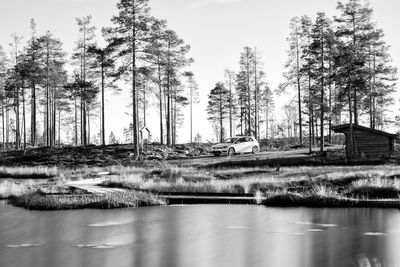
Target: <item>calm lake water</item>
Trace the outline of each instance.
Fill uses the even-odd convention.
[[[221,205],[177,206],[115,210],[84,210],[45,212],[30,211],[10,206],[0,201],[0,267],[49,266],[53,267],[106,266],[116,267],[123,266],[190,266],[289,266],[400,266],[400,211],[392,209],[322,209],[294,208],[269,208],[258,206]]]

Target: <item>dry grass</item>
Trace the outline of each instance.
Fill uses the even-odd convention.
[[[102,185],[109,187],[117,187],[129,189],[140,189],[156,193],[161,192],[225,193],[254,194],[257,203],[292,203],[297,200],[304,204],[315,201],[319,205],[337,205],[348,204],[349,198],[365,199],[363,200],[382,198],[399,198],[400,190],[400,167],[392,165],[372,166],[289,167],[284,167],[279,170],[266,168],[251,168],[207,170],[194,168],[182,168],[164,163],[160,163],[156,166],[148,169],[132,167],[115,166],[107,167],[86,167],[74,169],[62,169],[41,167],[35,168],[19,169],[2,168],[3,172],[23,174],[41,173],[55,176],[45,184],[41,186],[41,193],[67,193],[63,184],[68,180],[75,180],[98,177],[108,174],[107,179]],[[34,199],[38,203],[43,200],[62,204],[48,207],[83,207],[102,206],[121,207],[125,205],[117,201],[101,200],[93,196],[83,200],[77,194],[73,197],[69,196],[49,198],[34,194],[26,196]],[[12,195],[20,195],[26,192],[27,187],[11,182],[4,183],[0,182],[0,197],[8,197]],[[117,198],[126,199],[126,197],[116,195]]]
[[[19,196],[23,194],[32,190],[38,184],[32,180],[19,181],[5,180],[0,180],[0,199],[5,199],[10,197],[11,196]]]
[[[399,198],[400,194],[400,179],[391,179],[379,177],[374,178],[366,179],[354,181],[351,185],[346,195],[351,197],[371,199]]]
[[[17,206],[35,210],[51,210],[74,209],[92,208],[103,209],[117,208],[136,207],[147,206],[166,205],[166,201],[152,194],[143,192],[131,191],[126,193],[105,194],[93,195],[95,194],[83,195],[45,195],[38,192],[22,195],[18,197],[13,197],[9,199],[9,203]]]
[[[141,176],[139,173],[118,175],[102,184],[105,186],[144,189],[159,192],[210,192],[249,193],[256,194],[258,191],[263,193],[279,191],[286,189],[297,191],[312,190],[320,195],[331,195],[335,192],[335,187],[343,187],[353,185],[357,182],[363,181],[369,185],[377,177],[384,177],[396,175],[400,173],[400,168],[393,166],[344,167],[308,167],[286,168],[280,171],[258,168],[227,170],[205,171],[192,168],[179,168],[175,166],[165,165],[158,168],[154,168],[147,170]]]

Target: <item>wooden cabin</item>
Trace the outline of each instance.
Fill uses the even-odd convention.
[[[341,125],[333,126],[332,129],[335,133],[341,133],[345,134],[346,146],[346,154],[348,158],[387,158],[391,156],[394,152],[394,140],[396,139],[396,135],[392,134],[382,131],[358,125],[352,125],[353,131],[353,156],[351,156],[351,149],[350,124],[345,124]]]

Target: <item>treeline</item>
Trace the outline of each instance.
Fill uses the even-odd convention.
[[[185,70],[194,60],[186,56],[191,48],[172,30],[168,29],[166,21],[151,16],[148,0],[120,0],[117,5],[119,13],[111,18],[113,26],[101,29],[104,46],[99,46],[97,42],[101,38],[96,36],[96,27],[92,25],[91,16],[76,19],[79,30],[75,48],[70,59],[63,49],[61,41],[48,31],[44,36],[37,36],[35,20],[31,20],[31,35],[26,43],[22,44],[22,37],[13,34],[11,43],[13,50],[12,57],[8,56],[0,45],[0,97],[2,125],[2,137],[3,149],[11,148],[24,149],[28,146],[52,146],[63,143],[61,133],[66,133],[69,143],[85,146],[93,141],[105,145],[107,122],[105,118],[105,91],[122,91],[117,85],[122,81],[129,83],[130,87],[132,125],[129,129],[130,141],[134,144],[136,157],[139,155],[140,129],[146,127],[146,116],[151,102],[157,102],[160,130],[159,140],[161,144],[174,145],[177,138],[177,127],[182,121],[182,108],[187,105],[192,106],[196,101],[196,92],[198,88],[192,72]],[[91,133],[91,123],[94,119],[99,119],[100,133]],[[70,76],[66,70],[69,60],[74,70]]]
[[[327,17],[325,13],[318,13],[314,22],[309,16],[293,17],[290,22],[291,33],[288,39],[290,47],[284,75],[286,82],[280,85],[279,92],[292,90],[296,92],[298,106],[296,123],[299,129],[300,142],[303,142],[303,136],[307,134],[310,149],[315,145],[318,135],[320,140],[320,150],[323,152],[325,136],[331,143],[332,133],[332,126],[347,122],[351,125],[363,123],[374,129],[382,129],[387,122],[385,114],[394,100],[393,96],[397,78],[397,70],[391,65],[391,61],[388,51],[389,46],[383,41],[384,34],[383,30],[378,28],[372,17],[373,9],[365,2],[361,0],[350,0],[346,2],[339,1],[337,8],[339,15],[332,18]]]
[[[272,113],[274,106],[273,94],[266,80],[266,75],[262,68],[262,63],[256,48],[244,47],[239,59],[239,71],[236,73],[230,69],[225,70],[225,82],[218,82],[215,87],[210,92],[208,98],[209,99],[207,108],[208,118],[212,124],[217,138],[220,142],[228,136],[241,135],[252,135],[256,138],[267,138],[271,135],[275,135],[274,125],[270,123],[274,121],[274,117]]]
[[[323,12],[318,13],[314,21],[309,16],[295,17],[290,20],[290,29],[288,58],[283,75],[286,81],[273,91],[277,94],[290,93],[296,96],[284,105],[283,120],[277,123],[272,114],[274,108],[273,93],[267,84],[257,50],[246,46],[240,56],[238,73],[226,70],[226,82],[220,82],[210,91],[207,112],[216,132],[217,140],[237,134],[253,135],[257,138],[268,138],[277,135],[284,137],[297,137],[301,146],[309,145],[310,149],[318,143],[323,152],[325,138],[330,144],[332,140],[332,126],[344,123],[356,124],[363,123],[374,129],[382,129],[388,122],[385,114],[394,102],[394,94],[397,78],[397,69],[392,66],[388,52],[389,46],[385,43],[383,30],[378,28],[372,17],[373,9],[363,0],[350,0],[346,2],[338,2],[338,15],[330,18]]]

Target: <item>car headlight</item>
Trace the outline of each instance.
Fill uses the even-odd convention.
[[[224,149],[229,147],[228,146],[223,146],[220,148]]]

